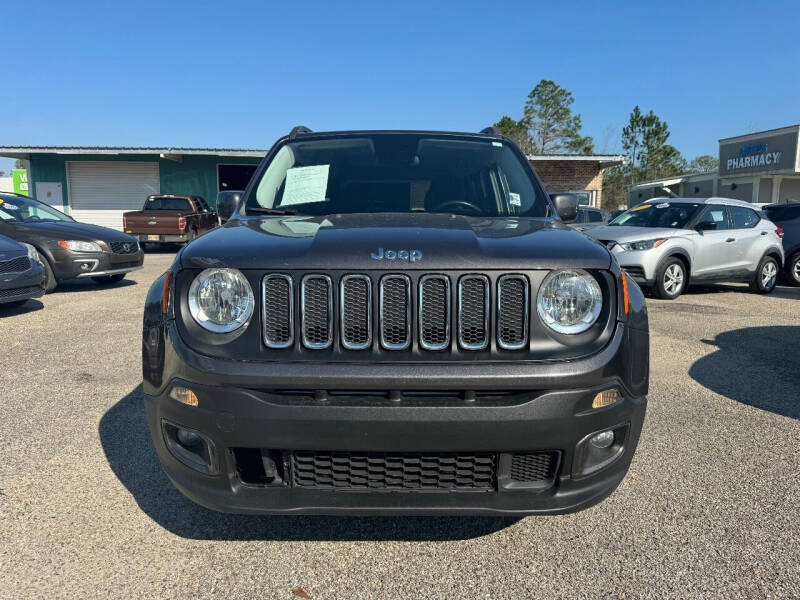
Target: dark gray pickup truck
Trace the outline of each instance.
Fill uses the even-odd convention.
[[[150,290],[144,307],[143,374],[147,417],[156,451],[171,482],[190,499],[216,510],[243,513],[410,514],[522,515],[571,512],[591,506],[611,494],[626,474],[642,430],[648,386],[648,318],[642,292],[622,272],[607,248],[564,224],[576,216],[577,200],[569,194],[548,195],[519,148],[492,129],[476,134],[389,131],[318,133],[297,127],[273,146],[259,167],[227,223],[184,248]]]

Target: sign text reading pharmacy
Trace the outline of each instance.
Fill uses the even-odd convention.
[[[721,140],[719,161],[720,165],[720,174],[724,176],[732,174],[785,171],[794,171],[797,157],[797,151],[798,135],[797,131],[790,132],[784,131],[771,135],[765,135],[743,140]]]

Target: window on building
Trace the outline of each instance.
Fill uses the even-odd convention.
[[[745,207],[733,206],[728,206],[731,215],[731,219],[734,229],[742,229],[753,228],[758,223],[760,219],[754,210],[749,209]]]
[[[594,206],[595,202],[594,203],[595,192],[592,190],[580,190],[578,191],[570,191],[569,193],[575,194],[577,196],[579,205]]]

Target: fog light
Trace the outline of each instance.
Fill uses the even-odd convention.
[[[191,431],[186,430],[178,427],[177,432],[177,438],[180,444],[187,448],[191,448],[192,447],[200,444],[202,440],[199,435]],[[613,433],[612,435],[612,441],[613,439]]]
[[[592,408],[594,409],[601,408],[612,405],[621,400],[621,395],[618,389],[610,389],[598,393],[594,398],[592,402]]]
[[[193,391],[187,388],[180,386],[174,386],[170,392],[169,397],[188,406],[198,406],[199,402],[197,397]]]
[[[609,430],[596,434],[589,439],[590,443],[597,448],[604,449],[610,447],[614,441],[614,432]]]

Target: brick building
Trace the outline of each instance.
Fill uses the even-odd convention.
[[[610,167],[623,164],[625,157],[621,155],[554,155],[529,155],[528,159],[540,177],[548,192],[572,192],[578,195],[580,203],[612,210],[618,207],[602,206],[603,169]]]

